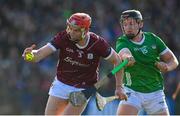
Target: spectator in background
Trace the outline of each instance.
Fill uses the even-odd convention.
[[[166,100],[168,105],[169,111],[171,115],[175,115],[175,101],[180,90],[180,82],[178,78],[178,73],[177,71],[173,71],[169,73],[165,76],[164,80],[165,84],[165,90]]]

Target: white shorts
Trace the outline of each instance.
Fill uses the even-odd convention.
[[[69,95],[71,92],[85,90],[82,88],[76,88],[72,86],[67,85],[63,83],[58,80],[57,80],[56,76],[55,79],[52,84],[49,91],[49,95],[52,96],[53,96],[64,99],[68,99],[69,97]]]
[[[147,114],[156,114],[166,111],[170,112],[168,111],[168,107],[165,100],[165,96],[163,90],[159,90],[151,93],[145,93],[137,92],[129,88],[125,87],[125,90],[128,96],[128,100],[126,101],[121,101],[119,108],[121,105],[122,104],[126,104],[131,105],[135,107],[140,111],[142,109],[144,109],[145,110]]]

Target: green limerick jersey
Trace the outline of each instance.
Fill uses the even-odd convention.
[[[134,65],[130,67],[126,67],[125,69],[124,80],[124,85],[136,91],[146,93],[153,92],[158,90],[163,89],[163,78],[161,73],[158,68],[154,65],[156,61],[159,61],[160,59],[160,55],[164,53],[168,50],[168,48],[160,38],[154,34],[149,32],[144,32],[142,41],[137,43],[130,40],[124,35],[118,38],[117,42],[116,43],[116,50],[118,54],[120,50],[124,48],[128,48],[131,52],[136,61]]]

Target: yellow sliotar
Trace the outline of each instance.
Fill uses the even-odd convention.
[[[28,53],[25,55],[25,59],[28,61],[33,61],[34,59],[34,55],[32,53]]]

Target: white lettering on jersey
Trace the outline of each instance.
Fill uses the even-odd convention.
[[[148,53],[147,46],[144,46],[140,48],[134,48],[134,51],[140,51],[144,54],[147,54]]]
[[[66,62],[72,64],[70,65],[74,65],[84,67],[88,67],[90,65],[86,64],[83,64],[79,62],[74,60],[70,57],[67,57],[63,60]]]
[[[75,50],[78,52],[78,57],[81,58],[82,58],[82,54],[84,54],[84,52],[79,50]]]

